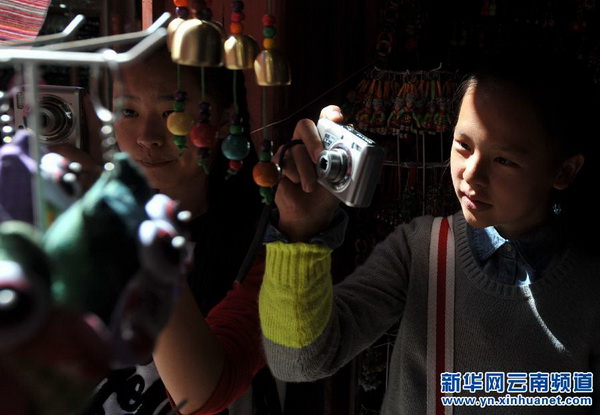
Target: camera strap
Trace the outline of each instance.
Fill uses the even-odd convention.
[[[454,364],[454,309],[455,255],[454,240],[452,226],[452,216],[434,218],[431,233],[429,263],[428,305],[427,316],[427,413],[438,415],[452,415],[452,406],[443,407],[441,399],[441,374],[445,372],[452,372]]]

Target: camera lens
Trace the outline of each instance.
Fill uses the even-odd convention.
[[[73,129],[75,125],[73,111],[67,102],[53,95],[45,95],[41,97],[39,107],[41,122],[41,132],[42,140],[49,143],[57,143],[66,140]]]
[[[345,151],[341,149],[335,149],[331,150],[325,150],[321,152],[317,165],[317,173],[319,177],[326,178],[327,181],[334,184],[341,182],[346,176],[348,168],[348,164],[347,155]]]

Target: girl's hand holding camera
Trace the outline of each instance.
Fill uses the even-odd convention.
[[[303,119],[297,123],[294,133],[294,138],[302,141],[304,145],[291,146],[286,153],[282,165],[282,178],[278,186],[275,201],[279,211],[279,230],[285,234],[292,242],[303,242],[327,228],[340,201],[317,182],[316,163],[321,152],[324,148],[315,123],[307,119]],[[325,118],[338,123],[343,119],[340,108],[332,105],[324,108],[321,112],[320,118]],[[281,147],[273,160],[279,160]]]

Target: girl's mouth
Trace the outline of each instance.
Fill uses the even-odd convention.
[[[461,202],[467,209],[475,211],[480,211],[485,210],[491,208],[492,205],[488,203],[481,201],[476,198],[474,198],[470,197],[463,193],[461,196]]]

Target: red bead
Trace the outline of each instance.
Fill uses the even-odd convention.
[[[245,18],[245,14],[242,12],[233,12],[231,15],[231,21],[237,23],[238,23],[242,22]]]
[[[230,160],[229,163],[229,168],[232,170],[238,171],[242,169],[243,163],[241,160]]]
[[[230,24],[230,30],[231,34],[238,35],[243,33],[243,31],[244,27],[242,23],[235,23],[235,22]]]
[[[217,129],[212,125],[208,123],[196,123],[192,129],[190,135],[190,139],[195,146],[201,148],[208,147],[212,147],[216,141],[216,137]]]
[[[189,4],[189,0],[173,0],[175,5],[175,6],[180,7],[188,7]]]
[[[262,22],[264,26],[273,26],[275,23],[275,16],[267,14],[264,14],[262,18]]]

